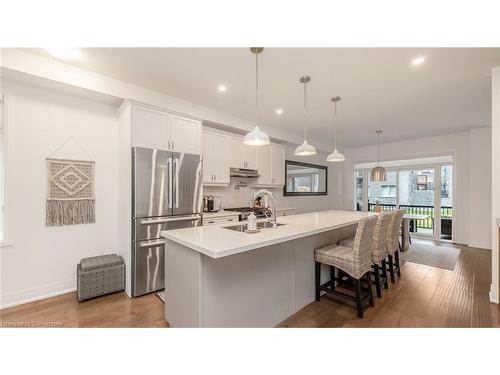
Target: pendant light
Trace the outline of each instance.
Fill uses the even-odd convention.
[[[373,168],[371,171],[370,175],[371,181],[378,182],[388,181],[387,180],[387,172],[385,168],[380,166],[380,135],[382,132],[382,130],[376,130],[376,133],[378,137],[378,160],[377,167]]]
[[[339,152],[338,153],[337,146],[336,125],[336,121],[335,122],[334,131],[334,151],[329,155],[328,156],[326,160],[329,162],[336,162],[343,161],[345,160],[345,156]],[[342,99],[338,96],[336,96],[331,98],[331,100],[334,104],[335,111],[335,121],[337,117],[337,103]]]
[[[258,85],[259,81],[259,77],[258,58],[260,53],[262,53],[263,49],[262,47],[252,47],[250,49],[253,54],[255,54],[256,60],[256,84],[255,107],[255,126],[252,131],[246,134],[244,138],[244,144],[254,146],[259,146],[266,145],[270,144],[270,140],[268,135],[264,132],[261,131],[258,125],[258,109],[259,87]]]
[[[302,145],[298,146],[295,150],[294,154],[297,156],[308,156],[317,154],[315,147],[312,145],[308,144],[307,139],[307,119],[306,112],[307,108],[306,93],[306,87],[307,83],[311,80],[310,76],[305,76],[300,78],[300,83],[304,84],[304,141]]]

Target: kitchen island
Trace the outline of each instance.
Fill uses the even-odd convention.
[[[165,318],[172,327],[273,327],[314,300],[314,249],[353,235],[360,219],[372,213],[348,211],[331,210],[312,213],[280,217],[277,228],[262,229],[259,233],[249,234],[219,226],[206,226],[166,231],[161,232],[166,241],[165,252],[165,287],[166,293]],[[324,269],[325,282],[330,277]]]

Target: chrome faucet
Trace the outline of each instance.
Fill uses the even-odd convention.
[[[273,202],[272,217],[273,218],[269,219],[266,214],[266,218],[273,224],[273,228],[277,228],[277,217],[276,213],[277,203],[276,198],[273,193],[265,189],[260,189],[253,194],[249,202],[249,206],[253,208],[253,203],[257,197],[261,194],[268,194],[271,198]]]

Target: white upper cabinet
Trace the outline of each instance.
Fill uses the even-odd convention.
[[[281,145],[275,144],[271,144],[271,184],[276,185],[285,185],[285,147]]]
[[[169,128],[168,124],[169,120],[167,113],[144,107],[134,106],[132,107],[131,118],[131,139],[133,147],[141,147],[168,150]]]
[[[201,132],[202,130],[201,121],[184,117],[159,110],[135,104],[132,107],[131,130],[132,146],[158,149],[195,154],[201,154]]]
[[[281,145],[272,143],[271,145],[257,147],[257,167],[260,176],[257,181],[256,185],[261,186],[283,186],[285,181],[284,175],[285,161],[285,147]]]
[[[258,152],[261,147],[262,146],[252,146],[246,145],[241,141],[242,148],[243,152],[243,157],[244,167],[242,168],[251,169],[258,169],[257,166],[257,156]]]
[[[171,148],[173,151],[194,154],[201,154],[201,123],[200,121],[175,115],[170,115],[170,134]]]
[[[237,138],[228,137],[228,146],[229,160],[229,164],[231,168],[244,168],[243,144],[242,140]]]
[[[259,173],[259,177],[257,183],[260,185],[272,185],[271,160],[271,145],[266,145],[264,146],[255,146],[255,148],[258,148],[257,153],[257,169]]]
[[[206,185],[229,185],[230,181],[229,153],[228,152],[229,140],[226,136],[219,134],[203,131],[203,183]]]
[[[257,153],[259,146],[249,146],[244,144],[241,138],[228,137],[229,145],[229,153],[230,167],[234,168],[251,169],[257,169]]]

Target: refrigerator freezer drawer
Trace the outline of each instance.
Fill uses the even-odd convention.
[[[200,226],[201,224],[201,215],[197,214],[191,215],[150,218],[142,218],[134,220],[134,241],[140,241],[161,238],[161,231],[175,229]]]
[[[165,278],[164,251],[165,245],[163,240],[155,240],[151,241],[137,242],[134,246],[133,250],[134,252],[133,257],[134,263],[133,296],[136,297],[141,295],[159,290],[164,289]]]

